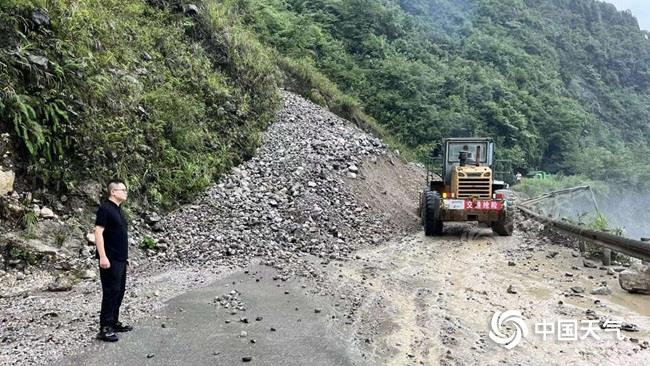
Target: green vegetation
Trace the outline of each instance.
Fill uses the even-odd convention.
[[[593,179],[647,186],[650,176],[650,167],[638,158],[650,153],[650,43],[634,18],[627,12],[617,12],[613,5],[590,0],[548,0],[544,1],[502,0],[382,0],[316,0],[240,0],[238,9],[246,25],[281,54],[320,71],[342,91],[361,103],[367,113],[379,122],[391,136],[423,158],[442,136],[493,135],[497,141],[499,158],[511,159],[514,166],[526,170],[539,168],[568,175],[583,174]]]
[[[274,62],[254,38],[237,25],[237,18],[229,14],[230,4],[211,4],[199,16],[191,17],[140,1],[92,0],[68,1],[8,0],[0,4],[0,97],[0,131],[11,132],[25,162],[24,169],[36,182],[62,190],[73,189],[80,180],[90,178],[104,181],[114,176],[125,177],[131,189],[143,203],[169,206],[188,199],[211,183],[216,176],[252,155],[258,142],[258,135],[272,119],[279,104],[279,75]],[[38,25],[33,15],[36,8],[47,9],[52,25]]]
[[[8,247],[8,257],[10,258],[23,260],[26,264],[33,265],[37,264],[42,258],[42,256],[34,253],[30,251],[16,247]]]
[[[412,158],[423,159],[441,137],[480,135],[496,138],[498,159],[511,159],[514,168],[584,176],[590,179],[641,186],[650,186],[650,167],[643,158],[650,155],[650,33],[639,30],[636,20],[628,12],[617,12],[612,5],[592,0],[254,0],[197,1],[198,14],[187,14],[187,2],[176,0],[4,0],[0,6],[0,133],[9,131],[22,159],[19,166],[33,181],[62,191],[71,190],[83,179],[105,180],[116,175],[124,178],[142,204],[170,206],[192,198],[222,173],[253,154],[260,132],[271,122],[279,106],[279,87],[287,87],[384,138]],[[40,24],[34,10],[46,8],[51,24]]]
[[[612,227],[606,218],[602,213],[598,213],[595,217],[592,222],[589,223],[588,227],[593,230],[603,231],[610,232],[615,235],[619,236],[623,236],[623,228],[616,228]]]
[[[140,245],[141,248],[144,249],[156,249],[157,245],[155,240],[149,236],[144,236]]]
[[[23,214],[21,218],[21,225],[25,232],[28,238],[32,238],[34,235],[38,219],[35,212],[31,210],[26,210]]]
[[[549,192],[556,191],[568,188],[589,185],[593,191],[600,196],[608,195],[610,188],[606,183],[592,180],[585,176],[576,175],[572,176],[567,176],[560,174],[557,175],[548,175],[546,179],[525,178],[518,184],[513,186],[514,190],[521,193],[530,198],[536,197]]]

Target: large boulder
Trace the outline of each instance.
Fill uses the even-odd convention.
[[[83,232],[76,222],[70,220],[66,223],[52,220],[45,221],[38,221],[30,230],[29,235],[22,231],[6,232],[0,239],[0,247],[5,247],[16,248],[22,252],[31,253],[39,257],[48,256],[58,258],[70,256],[75,254],[85,247],[85,243]]]
[[[105,189],[98,181],[89,180],[80,183],[78,187],[78,192],[90,203],[95,205],[99,204],[101,199],[105,194]]]
[[[25,236],[19,232],[9,232],[4,234],[1,245],[16,249],[17,252],[31,253],[38,255],[47,255],[56,257],[60,254],[60,250],[56,246],[48,244],[41,238]]]
[[[15,173],[12,171],[4,171],[0,169],[0,195],[4,195],[8,193],[13,191],[13,187],[15,178]]]
[[[631,293],[650,294],[650,266],[646,265],[637,264],[624,271],[619,274],[619,283],[622,288]]]

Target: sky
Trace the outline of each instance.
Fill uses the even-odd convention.
[[[632,13],[638,20],[641,29],[650,31],[650,0],[604,0],[607,2],[614,4],[618,10],[625,10],[629,9]]]

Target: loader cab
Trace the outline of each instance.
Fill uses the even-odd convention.
[[[451,185],[452,173],[455,166],[461,166],[465,165],[472,166],[480,166],[492,168],[494,161],[494,144],[491,138],[448,138],[443,140],[442,144],[439,149],[442,154],[442,177],[445,185]]]

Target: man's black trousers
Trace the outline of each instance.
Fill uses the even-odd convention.
[[[119,310],[125,293],[126,275],[126,262],[121,261],[111,260],[109,269],[104,269],[100,268],[100,276],[102,287],[102,298],[100,318],[100,327],[109,326],[114,326],[119,320]]]

